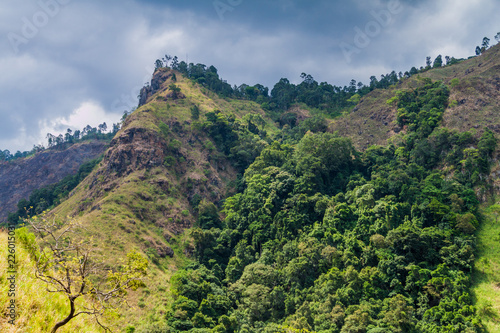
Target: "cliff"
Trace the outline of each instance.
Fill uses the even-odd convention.
[[[13,161],[0,164],[0,223],[6,221],[8,213],[16,210],[18,201],[22,199],[27,199],[32,191],[41,187],[56,183],[68,175],[74,174],[82,164],[103,154],[107,146],[107,142],[97,141],[91,141],[73,145],[63,150],[49,149],[27,158],[19,159]]]

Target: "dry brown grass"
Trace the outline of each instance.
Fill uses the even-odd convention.
[[[330,131],[337,131],[342,135],[350,137],[357,148],[363,150],[374,144],[383,145],[400,130],[395,122],[396,116],[396,110],[394,106],[387,105],[386,101],[395,95],[397,90],[415,88],[421,84],[421,78],[429,78],[435,81],[439,80],[450,86],[450,105],[443,115],[442,126],[463,131],[477,128],[476,135],[480,136],[485,126],[500,135],[500,45],[496,45],[480,56],[463,61],[457,64],[436,69],[432,69],[414,76],[386,90],[376,90],[363,97],[360,102],[351,113],[334,121],[330,127]]]

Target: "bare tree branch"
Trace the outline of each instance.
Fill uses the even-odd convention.
[[[63,319],[55,324],[51,332],[54,333],[60,328],[76,317],[82,315],[89,315],[94,317],[98,325],[107,332],[112,332],[109,328],[102,324],[99,319],[107,310],[115,307],[116,300],[122,300],[130,289],[134,290],[141,285],[144,285],[142,281],[146,275],[148,262],[142,255],[134,251],[127,255],[127,260],[113,269],[106,269],[97,255],[91,240],[79,239],[81,226],[73,221],[63,224],[36,217],[31,220],[25,220],[32,228],[38,239],[39,246],[30,249],[30,254],[34,259],[36,266],[35,277],[47,284],[47,291],[53,293],[62,293],[66,295],[69,303],[69,314]],[[76,309],[76,301],[80,298],[85,298],[90,306],[81,306],[80,310]]]

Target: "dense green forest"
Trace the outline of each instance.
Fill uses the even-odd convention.
[[[209,113],[203,126],[214,139],[219,151],[236,159],[244,173],[239,193],[226,199],[220,216],[216,206],[205,201],[197,202],[198,222],[190,232],[195,244],[196,262],[175,274],[171,282],[175,299],[165,321],[149,328],[147,332],[283,332],[285,327],[320,332],[481,332],[482,326],[469,291],[475,243],[474,232],[481,218],[474,188],[488,189],[483,176],[489,173],[492,154],[496,147],[496,138],[487,128],[478,140],[469,132],[461,133],[437,127],[448,102],[449,88],[441,82],[422,79],[418,88],[399,91],[386,103],[397,106],[397,122],[408,130],[387,146],[373,146],[362,153],[357,151],[348,139],[326,132],[326,126],[308,124],[303,129],[284,133],[281,139],[259,149],[245,159],[238,156],[236,147],[245,141],[243,133],[255,132],[266,139],[256,125],[236,131],[224,113]]]

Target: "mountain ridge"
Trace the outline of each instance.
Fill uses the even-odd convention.
[[[500,109],[500,65],[497,61],[500,57],[500,45],[495,45],[480,55],[460,62],[456,64],[439,68],[433,68],[405,79],[388,89],[375,90],[362,97],[360,101],[348,115],[334,120],[330,127],[330,131],[337,131],[340,135],[349,137],[357,148],[363,150],[374,144],[383,145],[392,137],[402,130],[396,123],[396,108],[387,105],[386,101],[395,95],[397,90],[414,88],[422,84],[421,79],[426,78],[442,81],[451,86],[450,97],[450,105],[444,114],[441,126],[461,131],[465,131],[474,128],[478,129],[476,135],[480,136],[485,126],[500,135],[500,118],[492,111]]]
[[[333,305],[336,297],[346,302],[362,291],[372,296],[382,293],[358,283],[378,281],[405,291],[400,281],[382,281],[382,273],[397,279],[400,275],[449,277],[445,267],[436,265],[420,270],[401,260],[419,255],[409,250],[401,239],[407,237],[420,250],[424,241],[434,240],[436,249],[425,259],[431,261],[442,255],[450,266],[462,268],[471,266],[471,247],[460,247],[459,259],[449,255],[466,242],[477,225],[473,195],[451,179],[453,170],[487,169],[491,176],[462,176],[461,181],[486,190],[498,171],[497,160],[487,128],[498,135],[500,120],[495,113],[498,109],[500,45],[479,56],[450,66],[425,71],[386,89],[377,89],[362,97],[352,111],[327,122],[296,133],[286,124],[280,130],[267,111],[252,101],[222,97],[174,70],[162,67],[155,70],[151,83],[141,91],[139,107],[129,115],[107,149],[101,162],[49,216],[58,220],[73,219],[85,226],[83,237],[92,237],[102,248],[99,253],[111,264],[129,250],[138,249],[153,263],[146,291],[131,292],[129,300],[140,305],[138,310],[122,309],[118,324],[140,326],[143,332],[150,332],[139,321],[164,322],[181,329],[192,327],[230,332],[238,325],[252,333],[262,329],[258,321],[270,316],[295,329],[312,329],[333,322],[339,330],[345,324],[369,326],[369,313],[382,308],[382,303],[367,311],[365,302],[349,310],[341,304]],[[397,124],[397,109],[387,101],[397,96],[397,91],[412,91],[418,88],[426,93],[435,89],[449,94],[439,129],[452,128],[443,134],[463,160],[444,149],[438,155],[451,170],[448,175],[432,173],[425,177],[427,170],[413,161],[407,174],[392,170],[391,157],[396,156],[393,164],[405,162],[404,147],[380,147],[392,143],[399,144],[411,128]],[[384,302],[380,323],[402,329],[413,322],[408,316],[418,306],[392,293]],[[293,104],[285,113],[297,113],[298,126],[314,118],[314,112]],[[433,306],[440,298],[440,280],[429,280],[425,295]],[[433,200],[414,206],[400,199],[430,193],[435,196]],[[324,299],[311,299],[332,288],[332,283],[344,292]],[[225,315],[229,301],[243,319],[243,323],[235,323],[235,317]],[[404,314],[404,325],[392,320],[391,307],[400,309]],[[189,294],[189,289],[208,284],[212,294]],[[468,152],[489,151],[482,161],[473,154],[461,156],[463,148]],[[262,241],[273,232],[281,236],[265,246]],[[284,293],[298,286],[310,286],[289,297]],[[308,281],[316,269],[323,274],[318,280]],[[286,306],[272,303],[269,294],[281,299]],[[325,320],[322,324],[310,314],[319,312]],[[359,267],[380,260],[385,266]],[[435,87],[426,80],[443,81],[443,87]],[[282,332],[283,326],[272,326],[269,332]],[[472,128],[471,137],[456,134]],[[440,223],[434,234],[430,228],[439,219]],[[461,242],[451,237],[453,232],[465,239]],[[459,301],[469,306],[470,301],[464,295]],[[353,150],[346,138],[350,138],[359,152]],[[350,239],[354,232],[361,232],[361,237]],[[276,305],[269,314],[262,309]],[[416,293],[417,284],[412,282],[410,288]],[[340,288],[343,282],[349,282],[349,288]],[[403,186],[410,179],[413,187]],[[290,244],[282,244],[290,236]]]
[[[238,171],[213,136],[221,126],[221,133],[236,126],[246,133],[248,120],[242,120],[246,114],[259,115],[263,122],[257,127],[270,133],[276,130],[275,126],[256,103],[243,100],[226,100],[184,77],[179,73],[166,68],[155,71],[152,81],[161,82],[154,94],[149,95],[146,104],[140,106],[126,118],[120,130],[111,142],[100,163],[89,176],[72,191],[69,197],[48,214],[51,218],[64,219],[68,217],[77,221],[85,227],[85,237],[94,237],[97,243],[103,245],[101,253],[110,264],[132,249],[140,249],[154,264],[149,273],[157,277],[147,286],[151,290],[169,288],[168,280],[176,270],[193,260],[194,247],[190,236],[184,231],[196,224],[199,211],[208,205],[220,205],[223,199],[236,191]],[[134,316],[127,315],[127,320],[134,324],[140,316],[153,313],[157,316],[165,310],[162,296],[140,296],[140,292],[131,293],[131,300],[143,299],[146,306],[135,310]],[[180,88],[180,93],[174,97],[169,87],[172,83]],[[192,110],[195,105],[199,110],[199,119],[193,119]],[[215,122],[201,121],[207,114]],[[203,126],[213,126],[211,135],[209,129]],[[132,314],[131,310],[124,309],[124,313]],[[171,80],[174,72],[178,79]]]

